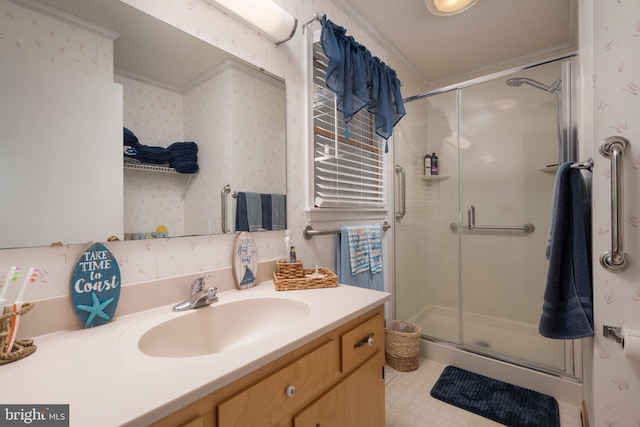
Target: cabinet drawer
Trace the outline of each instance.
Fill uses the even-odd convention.
[[[325,390],[335,383],[340,376],[340,349],[338,340],[334,339],[271,375],[230,399],[223,402],[218,406],[219,427],[238,426],[270,426],[291,425],[291,415],[309,403]],[[295,387],[295,391],[292,396],[287,396],[287,389],[291,386]]]
[[[342,372],[347,372],[359,365],[379,350],[384,348],[384,333],[383,316],[379,314],[352,329],[341,336],[341,362]],[[371,345],[367,341],[370,336],[372,341]]]

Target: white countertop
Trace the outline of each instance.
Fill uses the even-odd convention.
[[[109,324],[94,328],[59,332],[34,338],[38,351],[24,359],[0,367],[0,404],[70,404],[70,426],[84,427],[145,426],[206,395],[383,303],[390,299],[390,294],[344,285],[332,288],[277,292],[272,281],[266,281],[253,288],[242,290],[230,290],[218,293],[220,302],[198,310],[215,310],[215,305],[259,295],[298,299],[310,304],[310,314],[295,326],[259,343],[221,353],[187,358],[162,358],[148,356],[126,344],[125,336],[131,335],[131,331],[156,319],[160,322],[180,314],[170,311],[173,304],[116,318]]]

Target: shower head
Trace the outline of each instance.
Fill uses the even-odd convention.
[[[526,83],[527,84],[547,92],[553,93],[558,90],[560,90],[561,80],[557,80],[550,86],[544,85],[544,84],[532,79],[521,77],[517,77],[506,80],[506,84],[513,87],[519,87]]]

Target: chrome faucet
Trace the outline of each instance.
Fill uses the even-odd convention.
[[[195,309],[206,306],[210,304],[218,301],[217,292],[217,287],[210,287],[205,290],[205,280],[211,276],[204,276],[196,279],[191,283],[191,293],[190,298],[174,306],[172,311],[182,311],[190,309]]]

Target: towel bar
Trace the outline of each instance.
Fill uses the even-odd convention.
[[[602,253],[599,260],[601,265],[607,270],[611,272],[619,272],[624,270],[629,265],[629,256],[625,254],[623,246],[624,224],[624,219],[623,196],[624,192],[623,183],[623,154],[629,151],[630,145],[629,141],[625,138],[620,136],[612,136],[607,138],[600,144],[599,151],[602,156],[611,159],[611,249]]]
[[[578,162],[571,165],[570,168],[573,169],[583,169],[587,170],[591,172],[592,170],[593,165],[593,161],[592,159],[588,159],[588,160],[582,162]]]
[[[303,237],[307,240],[313,239],[311,238],[319,235],[338,234],[342,233],[340,228],[318,230],[313,230],[312,226],[307,226],[303,231]],[[391,225],[385,221],[382,225],[383,230],[385,231],[391,228]]]
[[[227,196],[231,191],[231,187],[229,183],[222,188],[221,193],[221,226],[222,230],[221,230],[223,234],[228,234],[231,232],[227,227]]]

